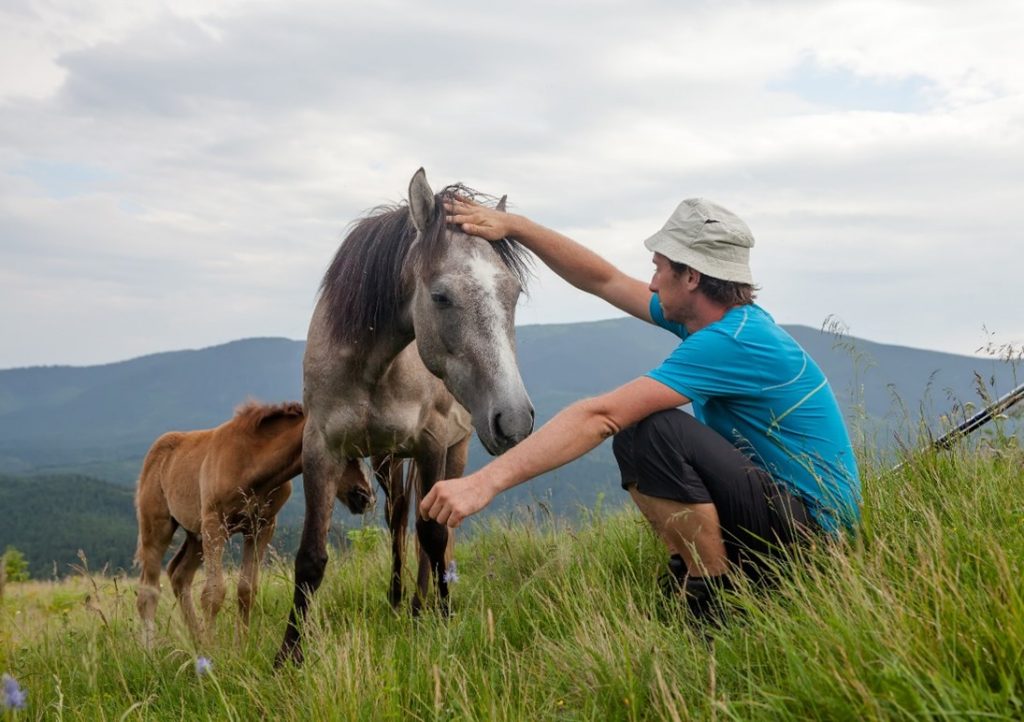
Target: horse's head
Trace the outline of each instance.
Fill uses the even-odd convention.
[[[515,355],[514,318],[517,301],[523,289],[519,268],[511,260],[508,242],[503,243],[504,254],[488,241],[468,235],[445,223],[442,201],[434,195],[421,168],[410,181],[409,208],[418,235],[413,247],[415,276],[411,310],[418,350],[426,367],[443,381],[451,393],[471,413],[478,436],[490,454],[502,454],[532,432],[535,413],[521,378]]]

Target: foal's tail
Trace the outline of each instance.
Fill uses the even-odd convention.
[[[162,488],[161,481],[166,463],[179,445],[183,434],[179,432],[168,432],[159,437],[147,451],[137,483],[134,502],[139,530],[138,542],[133,562],[135,567],[140,565],[143,542],[142,527],[144,517],[161,509],[152,507],[167,504]]]

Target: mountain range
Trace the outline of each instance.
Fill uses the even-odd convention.
[[[39,514],[37,498],[60,498],[54,491],[86,484],[93,501],[88,510],[91,519],[101,519],[106,489],[112,518],[124,519],[126,492],[134,485],[142,458],[152,441],[165,431],[213,427],[230,417],[235,407],[250,398],[268,402],[301,399],[301,362],[305,342],[280,338],[252,338],[201,349],[159,353],[116,363],[86,367],[52,366],[0,370],[0,505],[17,514]],[[860,448],[868,453],[890,449],[894,432],[913,442],[922,422],[938,433],[943,415],[956,419],[968,404],[982,405],[985,395],[999,396],[1018,382],[1014,364],[994,358],[962,356],[871,342],[803,326],[784,326],[828,375]],[[523,378],[536,408],[538,426],[570,402],[614,388],[656,366],[676,346],[677,338],[653,326],[625,318],[586,323],[522,326],[517,329],[517,353]],[[618,500],[617,476],[608,443],[588,456],[506,494],[491,513],[503,513],[532,500],[557,514],[570,515],[606,494]],[[26,553],[37,571],[53,561],[29,550],[22,521],[16,536],[9,513],[0,513],[0,549],[11,543]],[[302,524],[301,485],[281,515],[282,527]],[[474,441],[469,468],[478,468],[488,457]],[[128,558],[109,554],[111,543],[103,542],[107,560],[123,566]],[[339,525],[363,524],[339,513]],[[295,536],[283,530],[281,539]]]

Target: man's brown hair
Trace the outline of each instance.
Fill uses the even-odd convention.
[[[712,301],[728,307],[751,304],[754,300],[758,289],[756,285],[723,280],[701,273],[698,289]],[[683,274],[690,266],[673,261],[669,261],[672,270],[677,274]]]

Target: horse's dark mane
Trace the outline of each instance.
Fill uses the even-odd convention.
[[[304,417],[304,412],[302,404],[298,402],[286,402],[274,405],[250,401],[236,408],[233,420],[241,431],[254,433],[265,423],[278,417]]]
[[[435,194],[435,215],[419,243],[412,246],[417,234],[407,203],[379,206],[354,223],[338,250],[321,283],[320,294],[326,306],[329,329],[335,341],[364,347],[377,334],[388,331],[394,324],[400,309],[408,299],[401,297],[404,274],[422,272],[428,259],[435,258],[446,242],[447,220],[443,205],[445,200],[458,196],[493,204],[493,198],[456,183]],[[521,245],[509,238],[491,244],[502,260],[524,288],[529,274],[529,255]]]

